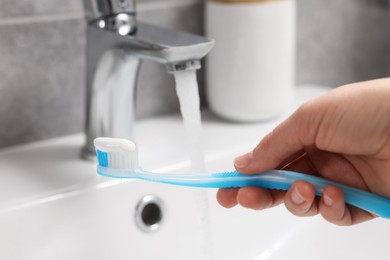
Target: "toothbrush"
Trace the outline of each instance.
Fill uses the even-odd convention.
[[[309,182],[315,187],[316,195],[321,196],[325,187],[330,185],[338,187],[343,190],[346,203],[354,206],[384,218],[390,218],[390,199],[379,196],[369,192],[347,186],[336,182],[313,176],[290,171],[280,170],[273,170],[253,175],[245,175],[235,171],[229,172],[194,174],[181,174],[155,173],[142,170],[138,164],[138,154],[136,145],[128,139],[106,138],[96,138],[94,142],[98,160],[97,173],[103,176],[117,178],[121,178],[138,179],[155,182],[174,185],[205,188],[225,188],[255,186],[268,189],[288,190],[295,181],[302,180]]]

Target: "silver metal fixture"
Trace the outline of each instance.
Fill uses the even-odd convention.
[[[86,17],[88,21],[98,20],[102,18],[110,16],[121,13],[127,13],[135,16],[136,9],[134,0],[83,0],[85,9]]]
[[[213,47],[214,41],[201,36],[160,27],[136,21],[135,5],[134,0],[83,0],[88,24],[87,29],[86,64],[87,103],[86,128],[86,143],[82,152],[82,157],[88,159],[96,158],[93,143],[94,138],[102,136],[131,139],[134,119],[134,102],[135,90],[140,62],[144,59],[166,64],[168,72],[173,73],[180,70],[200,69],[200,61]]]
[[[135,215],[135,220],[137,225],[142,231],[147,232],[153,232],[158,230],[162,226],[165,210],[162,200],[155,196],[151,195],[147,195],[141,199],[136,208]]]

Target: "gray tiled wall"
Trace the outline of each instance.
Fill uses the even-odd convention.
[[[85,26],[81,0],[62,1],[58,0],[0,0],[0,147],[73,133],[82,131],[84,116],[84,57],[85,41],[84,34]],[[297,84],[311,83],[337,86],[344,83],[386,76],[390,70],[390,35],[387,30],[390,23],[390,12],[378,6],[374,0],[298,0],[298,35]],[[137,95],[137,118],[144,118],[179,110],[172,77],[167,74],[163,66],[146,62],[142,66]],[[138,19],[161,25],[202,34],[203,22],[203,0],[138,0]],[[204,93],[203,76],[200,72],[199,77],[202,93]]]
[[[350,82],[359,81],[389,75],[390,69],[390,34],[389,30],[390,20],[390,11],[382,7],[374,0],[298,0],[298,66],[297,75],[299,83],[316,83],[334,86]]]

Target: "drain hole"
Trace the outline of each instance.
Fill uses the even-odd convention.
[[[160,227],[163,220],[164,210],[163,204],[161,200],[157,197],[152,195],[147,195],[141,199],[137,206],[136,210],[136,214],[135,218],[137,226],[143,231],[149,232],[153,231],[157,231]]]
[[[157,224],[161,221],[162,217],[162,213],[160,207],[155,203],[149,203],[151,204],[147,204],[142,211],[141,216],[143,223],[148,226],[152,226]]]

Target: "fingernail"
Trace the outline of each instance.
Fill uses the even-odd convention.
[[[244,168],[248,166],[251,163],[252,159],[252,152],[249,152],[249,153],[242,155],[234,159],[234,165],[238,168]]]
[[[324,193],[323,198],[324,204],[329,207],[333,205],[334,202],[333,201],[330,197],[325,194]]]
[[[295,188],[292,193],[291,196],[292,201],[296,204],[299,205],[303,204],[305,201],[304,197],[302,196],[297,188]]]

